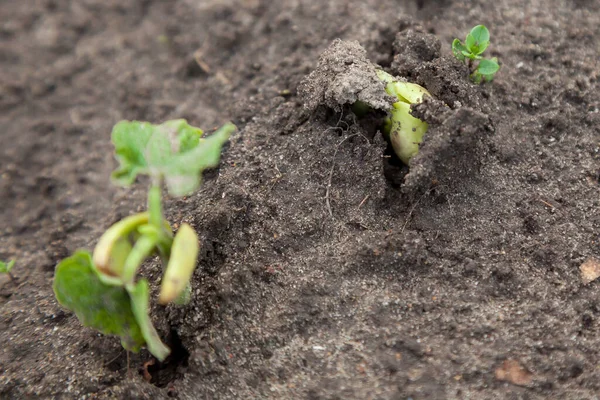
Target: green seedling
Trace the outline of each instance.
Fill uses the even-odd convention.
[[[144,261],[155,254],[159,255],[165,270],[160,291],[159,304],[184,304],[189,301],[191,290],[190,280],[197,263],[199,244],[196,232],[187,224],[182,224],[175,235],[163,214],[161,194],[163,182],[169,194],[176,196],[190,195],[199,187],[203,170],[218,166],[222,147],[236,128],[229,122],[209,137],[202,138],[203,131],[180,119],[154,125],[146,122],[122,121],[113,128],[112,139],[120,166],[112,175],[113,182],[123,186],[131,185],[138,175],[149,175],[151,182],[148,197],[148,211],[129,216],[111,226],[101,237],[92,254],[80,250],[57,265],[53,287],[56,297],[60,304],[74,312],[83,325],[94,328],[105,334],[118,335],[125,350],[137,352],[145,345],[156,358],[163,361],[171,351],[161,340],[151,321],[149,314],[149,284],[145,278],[137,279],[138,270]]]
[[[384,135],[389,136],[390,141],[395,153],[404,164],[409,165],[410,159],[418,153],[419,147],[423,137],[428,128],[428,124],[414,117],[410,113],[410,108],[412,104],[416,104],[422,102],[424,96],[431,96],[427,90],[419,85],[399,80],[382,70],[377,70],[377,74],[380,80],[386,83],[386,92],[397,99],[384,122],[383,131]]]
[[[13,282],[14,278],[10,272],[14,266],[15,262],[15,260],[10,260],[12,261],[6,262],[0,261],[0,273],[3,273],[8,275]]]
[[[476,25],[467,36],[464,43],[457,38],[452,42],[452,51],[455,57],[460,61],[466,61],[471,71],[470,77],[475,83],[479,84],[484,81],[489,81],[493,80],[494,76],[500,67],[497,58],[486,59],[481,56],[490,44],[490,35],[488,29],[483,25]],[[477,61],[477,65],[474,67],[474,61]]]

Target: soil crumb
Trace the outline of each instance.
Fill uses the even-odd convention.
[[[299,88],[299,94],[304,103],[305,109],[314,110],[322,105],[339,112],[344,105],[351,105],[358,101],[362,101],[375,109],[388,110],[395,99],[386,93],[384,83],[377,77],[375,65],[368,60],[366,50],[356,41],[344,41],[337,38],[326,51],[320,56],[317,68],[304,79]]]

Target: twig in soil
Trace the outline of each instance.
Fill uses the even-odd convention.
[[[205,62],[203,60],[204,53],[206,52],[207,46],[207,42],[205,41],[200,49],[196,50],[193,55],[194,59],[197,64],[206,74],[210,74],[211,73],[211,69],[209,65]]]
[[[548,202],[542,199],[539,199],[540,203],[541,202],[545,205],[551,208],[551,209],[555,209],[555,206]]]
[[[556,205],[551,203],[551,202],[538,197],[537,200],[546,206],[548,211],[552,213],[557,212],[562,214],[562,212],[560,208]]]
[[[366,196],[365,197],[358,206],[357,209],[360,209],[365,202],[367,201],[370,196],[370,194],[369,194]]]

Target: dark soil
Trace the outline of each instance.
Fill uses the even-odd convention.
[[[583,284],[578,267],[590,257],[600,258],[600,5],[596,0],[497,1],[287,0],[126,1],[108,0],[6,0],[0,3],[0,124],[0,260],[15,258],[14,281],[0,276],[0,398],[363,399],[594,399],[600,392],[600,280]],[[166,202],[167,216],[175,223],[190,222],[201,234],[202,254],[194,280],[194,300],[184,308],[153,306],[153,320],[175,354],[161,365],[146,351],[131,356],[131,372],[118,340],[82,327],[74,316],[57,305],[51,287],[55,264],[78,248],[92,249],[103,230],[118,219],[145,208],[146,181],[126,190],[111,186],[108,175],[115,166],[110,141],[111,125],[124,118],[157,122],[180,117],[208,130],[230,119],[240,127],[225,152],[219,170],[209,172],[198,195]],[[371,61],[428,88],[436,99],[414,108],[431,125],[407,176],[372,125],[359,121],[345,105],[304,102],[311,93],[298,95],[299,84],[317,67],[320,55],[337,39],[359,42]],[[488,54],[500,58],[502,67],[493,83],[477,86],[469,82],[467,68],[451,58],[450,43],[478,23],[487,24],[493,37]],[[159,277],[157,259],[143,268],[156,290]]]

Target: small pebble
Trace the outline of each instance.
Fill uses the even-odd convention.
[[[600,277],[600,261],[595,258],[589,257],[580,267],[580,272],[581,278],[584,284],[588,284]]]

